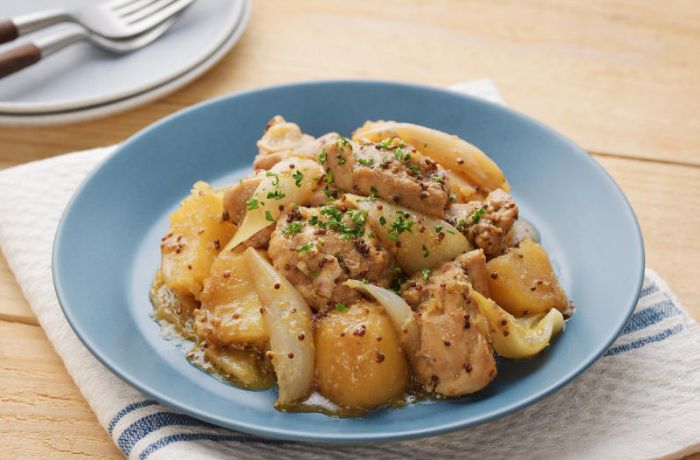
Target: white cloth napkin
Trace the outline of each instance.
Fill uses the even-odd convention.
[[[0,246],[36,316],[66,367],[100,422],[127,457],[134,459],[165,459],[226,457],[239,459],[277,457],[313,459],[328,457],[435,458],[471,457],[478,458],[585,458],[600,459],[676,457],[700,451],[700,328],[681,306],[666,284],[652,270],[647,270],[641,297],[631,320],[616,342],[598,362],[562,390],[525,410],[483,425],[432,438],[367,446],[328,446],[266,440],[211,426],[172,410],[148,398],[118,378],[99,363],[82,344],[70,328],[59,306],[52,283],[51,264],[52,244],[58,221],[69,198],[83,178],[113,151],[113,147],[71,154],[0,171]],[[489,80],[460,85],[458,89],[500,102],[500,96]]]

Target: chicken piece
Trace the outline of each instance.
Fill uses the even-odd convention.
[[[293,155],[314,159],[323,144],[331,141],[339,137],[337,133],[329,133],[317,139],[312,136],[302,133],[298,124],[287,122],[282,116],[278,115],[270,120],[262,137],[257,143],[259,152],[254,161],[254,169],[261,169],[268,170],[278,162]]]
[[[232,186],[225,192],[223,200],[224,214],[223,216],[224,220],[229,220],[238,226],[242,221],[247,211],[247,201],[252,197],[262,178],[261,176],[253,176],[242,180]],[[273,229],[271,226],[263,229],[256,233],[243,243],[246,247],[263,248],[267,248]]]
[[[473,288],[484,296],[490,298],[489,288],[487,276],[486,263],[486,258],[483,250],[479,249],[470,251],[457,257],[455,260],[462,268],[468,277]]]
[[[268,253],[275,268],[298,289],[312,308],[318,310],[337,303],[349,305],[361,297],[356,290],[344,286],[343,282],[349,279],[360,279],[384,287],[389,286],[393,276],[393,256],[381,246],[378,238],[365,230],[365,215],[363,211],[353,210],[343,206],[330,205],[320,208],[301,207],[287,210],[280,216],[269,243]]]
[[[472,288],[463,266],[458,260],[445,264],[433,272],[425,282],[421,272],[403,285],[402,296],[416,311],[419,333],[418,347],[411,359],[415,374],[426,391],[449,397],[459,396],[473,393],[485,387],[495,378],[497,371],[493,351],[489,341],[490,334],[487,320],[479,311],[476,302],[472,300],[469,294]]]
[[[474,201],[463,204],[454,204],[446,211],[446,220],[460,230],[474,246],[483,249],[486,256],[496,256],[502,254],[507,248],[509,239],[507,235],[513,224],[518,217],[518,208],[510,195],[500,188],[491,192],[484,201]]]
[[[419,153],[415,148],[398,139],[384,141],[376,144],[366,141],[356,143],[340,137],[340,139],[324,145],[319,156],[327,172],[327,179],[343,191],[360,194],[367,196],[374,195],[424,213],[443,218],[445,208],[449,200],[449,191],[445,170],[435,162]]]

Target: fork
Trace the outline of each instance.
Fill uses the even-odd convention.
[[[130,39],[116,40],[109,39],[93,33],[82,27],[76,27],[60,31],[45,37],[38,38],[34,43],[27,43],[0,55],[0,79],[34,64],[40,60],[76,42],[87,40],[101,48],[114,53],[123,54],[142,48],[154,41],[166,32],[178,18],[176,16],[168,19],[164,22],[150,30]]]
[[[65,10],[50,10],[18,16],[14,18],[0,21],[0,43],[11,41],[20,36],[63,22],[71,22],[79,24],[90,33],[114,40],[130,39],[164,23],[190,5],[195,0],[111,0],[103,3],[86,5],[71,11]]]

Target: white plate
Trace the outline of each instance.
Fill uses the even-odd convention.
[[[0,81],[0,124],[44,124],[48,120],[74,121],[112,113],[155,99],[187,83],[213,65],[237,41],[245,26],[250,10],[250,0],[199,0],[193,4],[164,36],[146,48],[122,57],[102,51],[87,43],[76,44],[25,70]],[[56,6],[56,2],[49,0],[29,0],[10,4],[1,13],[11,16],[24,12]],[[84,0],[65,0],[61,3],[68,8],[88,3]],[[3,46],[0,50],[34,38],[29,36]]]

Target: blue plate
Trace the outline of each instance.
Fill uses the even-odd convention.
[[[593,363],[614,340],[634,308],[642,281],[644,264],[643,243],[634,213],[619,187],[587,153],[552,130],[509,109],[444,90],[389,82],[331,81],[281,86],[228,96],[184,110],[152,126],[127,141],[84,182],[68,206],[56,236],[53,265],[56,291],[66,316],[80,339],[104,365],[130,384],[166,404],[208,422],[249,433],[291,440],[348,443],[393,440],[443,433],[487,421],[525,407],[559,389]],[[281,413],[272,408],[277,391],[250,392],[227,385],[191,366],[175,343],[162,340],[158,326],[152,319],[148,293],[150,281],[159,263],[159,238],[166,232],[168,216],[197,180],[228,184],[249,170],[256,150],[255,143],[268,119],[279,113],[316,136],[332,130],[348,135],[367,119],[390,119],[417,123],[459,135],[485,150],[502,168],[510,181],[522,215],[535,224],[560,276],[561,283],[578,308],[565,331],[545,353],[530,361],[501,361],[497,378],[488,388],[474,396],[457,400],[421,402],[401,409],[382,409],[361,418],[341,419],[314,413]]]

